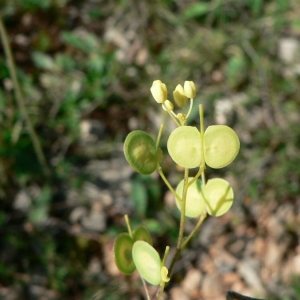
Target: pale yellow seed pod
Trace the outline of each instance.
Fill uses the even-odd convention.
[[[155,80],[152,85],[150,89],[152,95],[157,103],[164,103],[164,102],[167,98],[167,89],[166,85],[159,80]]]
[[[182,107],[186,105],[188,100],[188,99],[184,91],[184,89],[181,84],[178,84],[173,92],[173,96],[176,103],[179,107]]]
[[[162,104],[162,106],[165,111],[172,111],[174,108],[174,106],[172,102],[168,100],[164,100],[166,101]]]
[[[185,95],[189,98],[194,99],[196,95],[196,89],[195,85],[193,81],[185,81],[184,85],[184,89]]]

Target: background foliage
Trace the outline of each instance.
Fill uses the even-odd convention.
[[[3,0],[0,5],[1,14],[7,29],[28,114],[37,133],[51,173],[50,177],[43,174],[27,130],[27,125],[16,102],[5,56],[0,52],[0,237],[0,287],[3,293],[16,293],[16,299],[41,299],[41,294],[50,299],[105,299],[119,299],[121,294],[138,295],[138,287],[112,270],[106,254],[116,234],[124,230],[123,213],[130,213],[134,226],[144,221],[154,235],[157,245],[174,243],[179,214],[168,207],[161,211],[167,193],[157,178],[141,176],[132,173],[122,161],[122,142],[129,131],[138,128],[155,134],[165,115],[158,111],[150,96],[149,89],[153,80],[160,79],[172,88],[186,80],[194,80],[198,90],[197,102],[205,105],[206,124],[225,123],[235,128],[241,138],[242,146],[238,161],[220,175],[229,177],[234,181],[237,197],[236,211],[243,210],[251,214],[252,203],[274,203],[276,208],[287,202],[299,213],[300,173],[299,81],[300,71],[300,4],[298,0],[281,0],[141,1],[67,0],[43,1],[33,0],[15,1]],[[299,223],[286,221],[286,231],[293,237],[292,248],[300,234]],[[180,176],[166,157],[165,168],[174,183]],[[300,285],[292,282],[293,292],[286,299],[294,299]],[[214,177],[216,171],[208,170],[208,175]]]

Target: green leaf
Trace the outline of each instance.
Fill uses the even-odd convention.
[[[143,218],[145,215],[145,214],[147,207],[148,198],[146,188],[144,184],[141,180],[137,178],[138,179],[133,179],[131,189],[131,195],[130,197],[134,205],[135,209],[139,216]]]
[[[50,206],[52,193],[50,188],[49,186],[45,186],[42,190],[38,198],[34,200],[33,204],[30,208],[28,217],[30,222],[35,223],[42,223],[47,220],[49,208]]]
[[[32,57],[34,62],[37,67],[50,71],[56,71],[57,69],[55,62],[52,57],[48,55],[41,52],[33,52]]]
[[[197,17],[204,15],[208,12],[209,12],[210,8],[208,3],[201,2],[196,4],[195,4],[191,6],[184,11],[184,17],[187,19],[189,19]]]

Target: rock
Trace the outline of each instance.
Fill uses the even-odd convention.
[[[23,212],[27,212],[29,209],[32,201],[30,196],[29,195],[25,190],[20,190],[15,197],[14,201],[13,202],[13,208],[17,210],[19,210]]]
[[[288,64],[293,63],[295,62],[300,52],[300,44],[298,40],[294,38],[283,38],[279,40],[278,51],[279,49],[279,58],[284,62]]]
[[[222,296],[224,297],[225,292],[223,286],[222,279],[218,273],[211,273],[213,274],[208,274],[204,277],[202,285],[202,293],[205,300],[214,300]]]
[[[178,287],[173,287],[175,288],[172,288],[170,292],[171,298],[173,300],[190,300],[190,299],[187,294],[186,294],[182,288]]]
[[[80,222],[87,213],[88,212],[86,207],[81,206],[74,208],[71,212],[69,218],[71,222],[71,223],[75,223]]]
[[[182,283],[182,285],[184,292],[190,296],[194,293],[195,290],[199,290],[200,288],[200,283],[202,279],[202,275],[200,271],[197,269],[193,268],[189,270],[188,271]]]
[[[238,268],[238,272],[240,273],[242,277],[248,285],[255,293],[259,294],[261,298],[266,295],[266,292],[262,284],[259,273],[259,262],[256,260],[251,258],[247,258],[239,262]]]
[[[90,214],[82,218],[82,224],[84,228],[92,231],[103,232],[106,230],[106,216],[102,209],[102,207],[101,203],[97,202],[93,205],[91,212],[90,213]]]

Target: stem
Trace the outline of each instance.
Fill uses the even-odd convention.
[[[182,244],[181,250],[183,250],[186,246],[189,241],[195,233],[199,228],[207,216],[207,214],[206,210],[205,210],[199,219],[196,225],[189,235],[184,241]]]
[[[156,142],[156,151],[158,149],[161,138],[164,125],[162,124],[161,124],[158,134]]]
[[[177,119],[176,118],[176,117],[173,111],[170,111],[167,106],[163,103],[162,104],[163,108],[167,111],[170,116],[179,128],[179,126],[181,126]]]
[[[129,218],[127,214],[124,216],[125,220],[128,230],[129,234],[132,239],[133,236],[133,232],[131,227]]]
[[[180,205],[181,205],[181,214],[180,223],[180,227],[177,245],[177,249],[180,249],[181,247],[182,242],[184,233],[185,219],[185,212],[186,202],[186,198],[188,187],[188,179],[189,169],[185,168],[184,179],[184,184],[182,197]]]
[[[182,248],[182,244],[184,232],[185,222],[185,215],[186,197],[189,184],[188,181],[188,177],[189,169],[186,168],[185,170],[184,179],[184,185],[182,198],[180,203],[181,205],[181,211],[180,226],[179,233],[176,250],[175,254],[173,258],[170,266],[169,269],[170,276],[171,276],[174,266],[178,259],[180,255]]]
[[[182,199],[181,201],[181,199],[174,189],[171,185],[167,178],[165,176],[160,165],[158,163],[157,170],[158,172],[161,177],[162,178],[164,182],[172,193],[181,204]]]
[[[190,105],[189,110],[186,116],[186,119],[188,119],[188,118],[191,113],[193,105],[193,100],[191,97],[190,101]]]
[[[204,113],[203,106],[201,103],[199,106],[200,128],[201,146],[201,164],[199,169],[197,173],[193,179],[189,182],[189,186],[195,182],[199,177],[201,175],[203,180],[204,176],[205,164],[204,149]]]
[[[148,290],[147,285],[143,277],[141,276],[140,275],[143,284],[147,300],[151,300],[151,298]]]
[[[42,168],[43,172],[47,177],[50,175],[50,171],[47,165],[46,160],[44,155],[37,135],[31,122],[30,118],[26,109],[25,103],[22,95],[20,86],[17,78],[16,69],[11,49],[9,43],[7,33],[0,14],[0,33],[3,46],[8,65],[9,70],[11,78],[13,83],[15,96],[19,108],[22,114],[27,126],[29,135],[33,145],[38,161]]]
[[[168,245],[165,250],[164,256],[162,261],[162,265],[165,265],[168,254],[169,254],[170,248]]]

